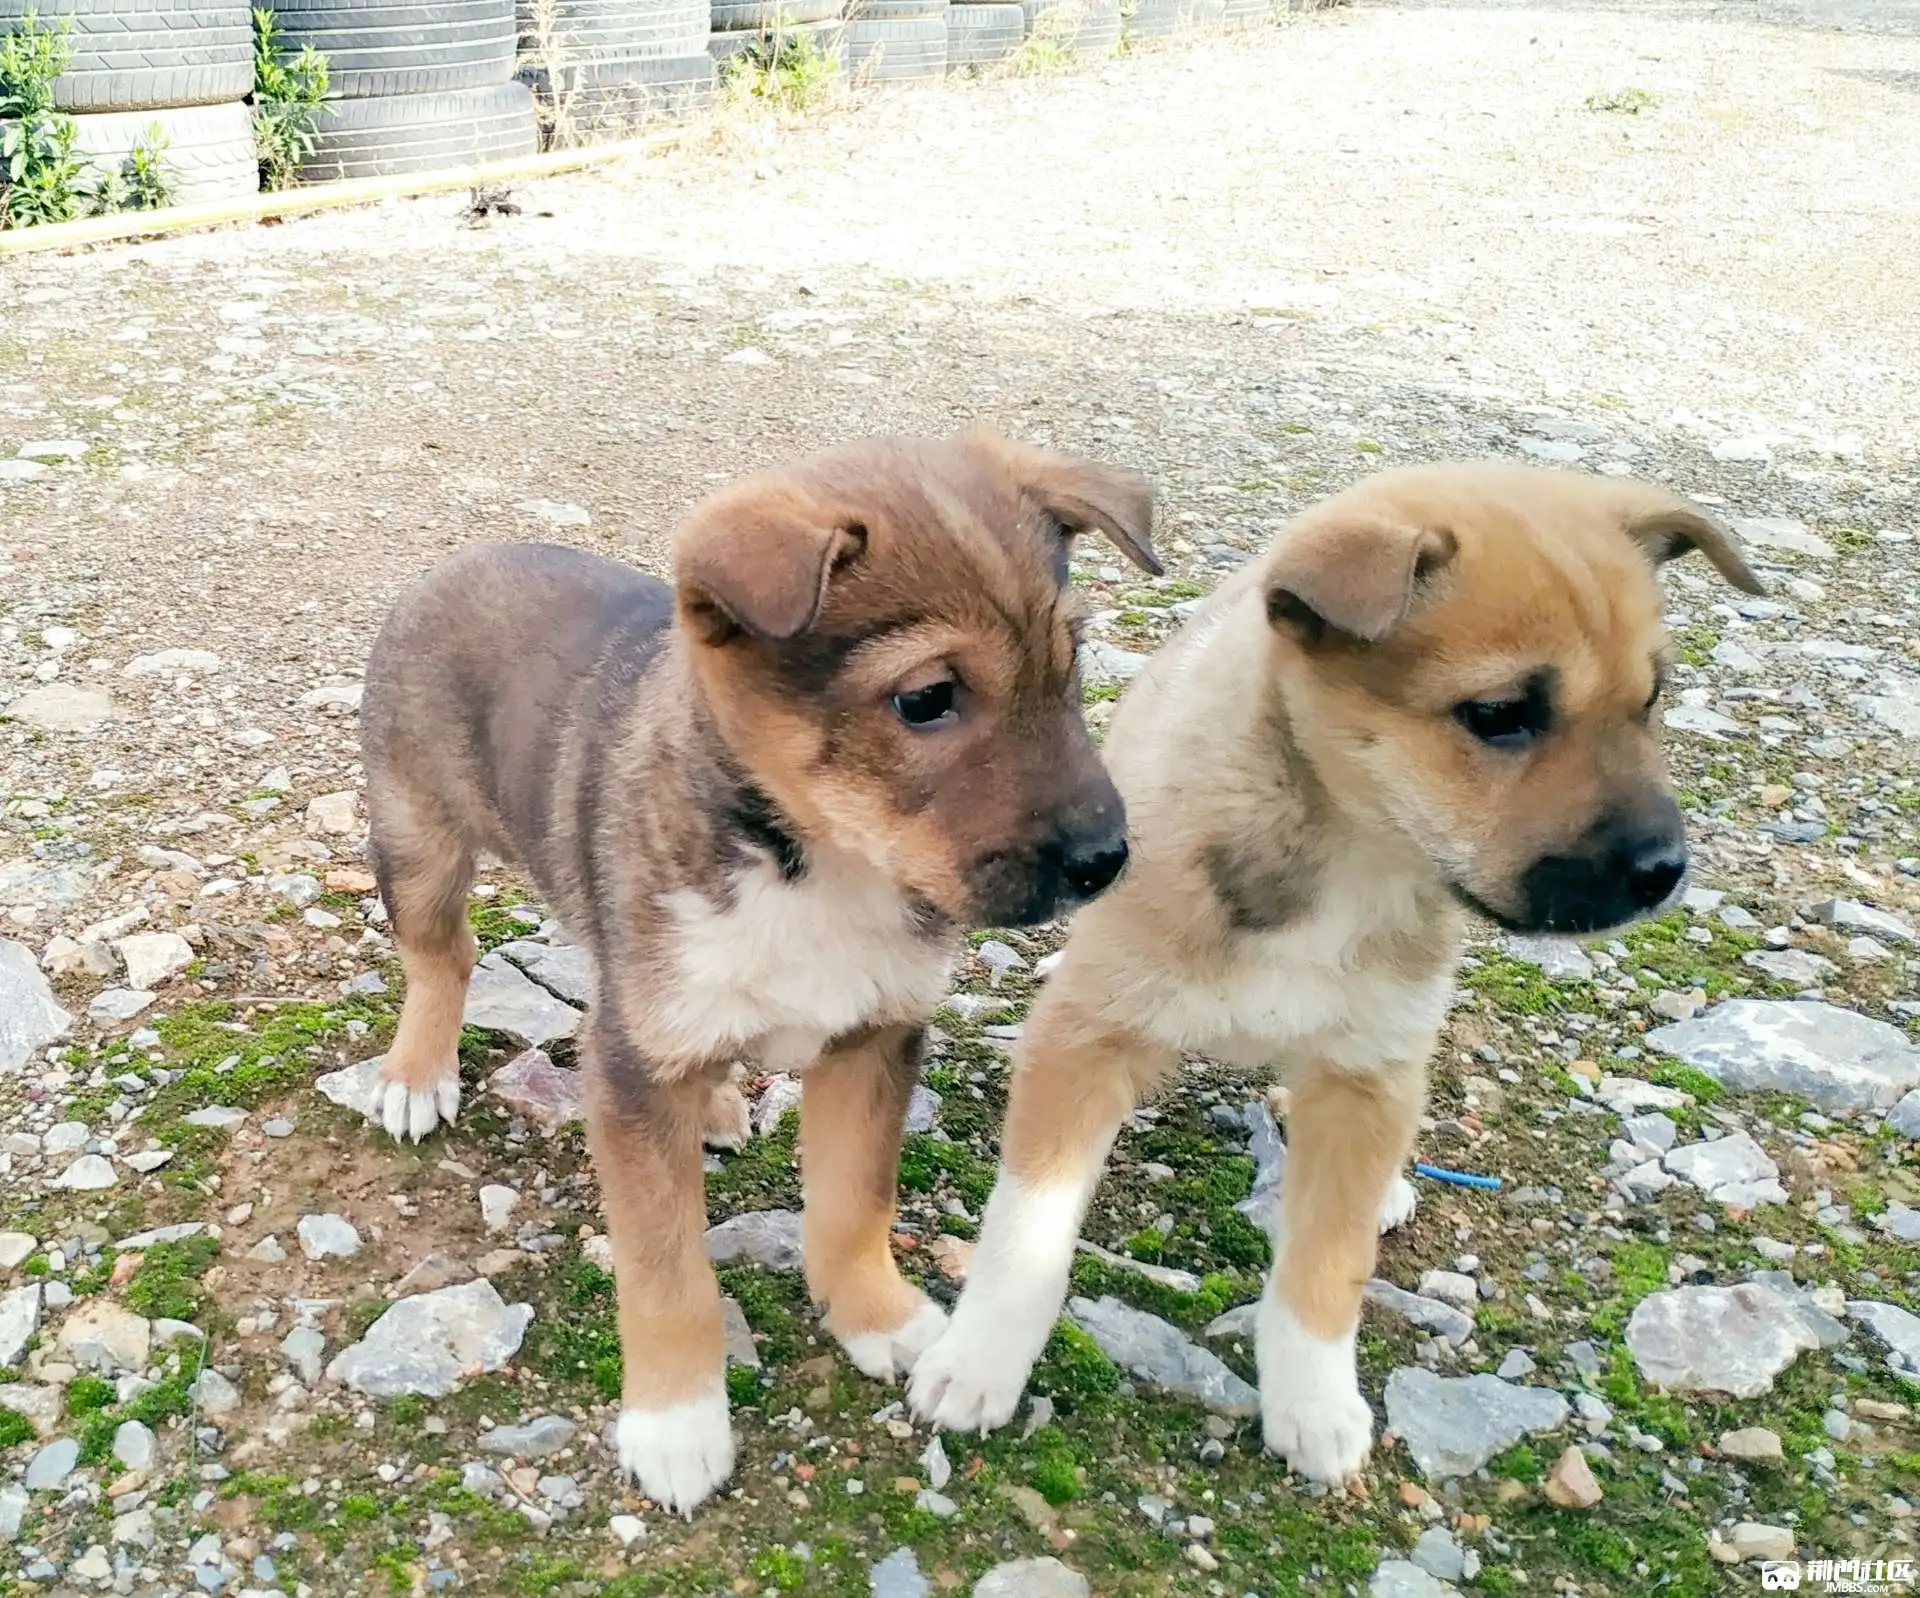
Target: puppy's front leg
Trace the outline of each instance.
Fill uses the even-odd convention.
[[[728,1480],[735,1459],[724,1379],[724,1345],[718,1288],[704,1249],[705,1199],[700,1139],[714,1085],[704,1076],[663,1083],[652,1080],[644,1063],[597,1027],[589,1041],[587,1122],[589,1146],[599,1178],[615,1268],[623,1375],[622,1411],[616,1433],[620,1464],[649,1496],[671,1511],[688,1512]]]
[[[1257,1313],[1256,1349],[1266,1445],[1302,1474],[1327,1483],[1340,1483],[1363,1465],[1372,1443],[1372,1413],[1357,1384],[1355,1345],[1363,1284],[1373,1272],[1383,1204],[1412,1142],[1425,1086],[1421,1067],[1391,1066],[1374,1073],[1312,1068],[1295,1080],[1288,1120],[1288,1162],[1282,1187],[1280,1252]]]
[[[943,1312],[899,1274],[890,1247],[904,1115],[920,1068],[924,1034],[917,1028],[892,1026],[843,1043],[802,1074],[802,1155],[805,1271],[812,1299],[826,1308],[826,1324],[856,1366],[875,1379],[888,1380],[907,1370],[947,1325]]]
[[[909,1388],[915,1414],[945,1429],[989,1431],[1009,1421],[1064,1302],[1080,1226],[1114,1137],[1140,1096],[1177,1061],[1175,1053],[1131,1032],[1100,1023],[1071,995],[1076,973],[1070,956],[1032,1012],[1021,1042],[1011,1088],[1000,1169],[960,1302],[946,1332],[919,1360]]]

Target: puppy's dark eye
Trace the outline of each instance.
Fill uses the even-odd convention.
[[[1464,701],[1453,708],[1454,719],[1480,742],[1500,750],[1519,750],[1528,747],[1547,729],[1547,708],[1530,695],[1526,698],[1498,701]]]
[[[900,720],[911,728],[926,728],[945,723],[957,717],[956,685],[950,678],[892,696],[891,703]]]

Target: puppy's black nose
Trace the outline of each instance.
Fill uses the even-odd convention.
[[[1067,840],[1062,861],[1062,873],[1069,886],[1079,897],[1089,899],[1103,892],[1117,879],[1127,863],[1129,851],[1124,831],[1110,831]]]
[[[1687,869],[1688,857],[1684,843],[1677,838],[1651,837],[1639,842],[1628,854],[1624,867],[1628,892],[1635,906],[1641,910],[1651,909],[1664,902],[1679,884]]]

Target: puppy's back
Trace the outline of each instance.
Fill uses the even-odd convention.
[[[502,545],[464,552],[438,567],[397,602],[371,650],[361,716],[363,751],[370,791],[392,781],[419,795],[432,794],[463,827],[499,843],[501,834],[542,834],[566,748],[579,745],[582,723],[620,721],[632,704],[637,687],[662,654],[673,620],[673,595],[668,585],[620,563],[557,545]]]

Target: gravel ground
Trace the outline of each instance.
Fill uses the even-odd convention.
[[[1912,1558],[1920,1440],[1920,1055],[1907,1036],[1920,1011],[1920,662],[1916,605],[1920,18],[1898,3],[1375,5],[1055,76],[876,97],[791,126],[729,115],[665,158],[523,189],[524,215],[469,227],[447,198],[0,267],[0,1257],[0,1591],[925,1594],[1372,1594],[1757,1591],[1759,1558]],[[1083,572],[1114,650],[1144,652],[1293,509],[1381,464],[1453,454],[1515,454],[1669,481],[1739,519],[1776,592],[1752,604],[1682,566],[1667,578],[1682,666],[1668,722],[1701,888],[1684,912],[1578,954],[1484,942],[1465,971],[1420,1155],[1503,1179],[1498,1194],[1424,1184],[1421,1214],[1386,1242],[1361,1349],[1389,1435],[1358,1492],[1316,1495],[1263,1456],[1238,1402],[1265,1239],[1235,1205],[1274,1177],[1268,1084],[1205,1063],[1124,1135],[1089,1223],[1077,1305],[1036,1374],[1033,1415],[997,1438],[930,1441],[820,1340],[774,1217],[797,1199],[785,1082],[756,1083],[764,1135],[711,1161],[711,1212],[747,1250],[722,1273],[743,1314],[733,1386],[743,1459],[732,1496],[677,1524],[618,1484],[600,1437],[619,1370],[579,1129],[542,1125],[568,1079],[509,1063],[531,1039],[567,1070],[565,995],[524,888],[496,870],[475,895],[474,924],[499,957],[466,1041],[471,1110],[425,1150],[393,1149],[312,1082],[380,1052],[399,981],[362,857],[354,712],[359,664],[398,587],[467,541],[549,536],[655,563],[664,531],[711,485],[768,460],[874,430],[940,430],[974,420],[1146,469],[1163,490],[1168,579],[1132,585],[1097,551]],[[902,1174],[901,1259],[950,1296],[990,1179],[1006,1054],[1050,935],[983,945],[947,1010]],[[435,1362],[430,1315],[459,1334]]]

